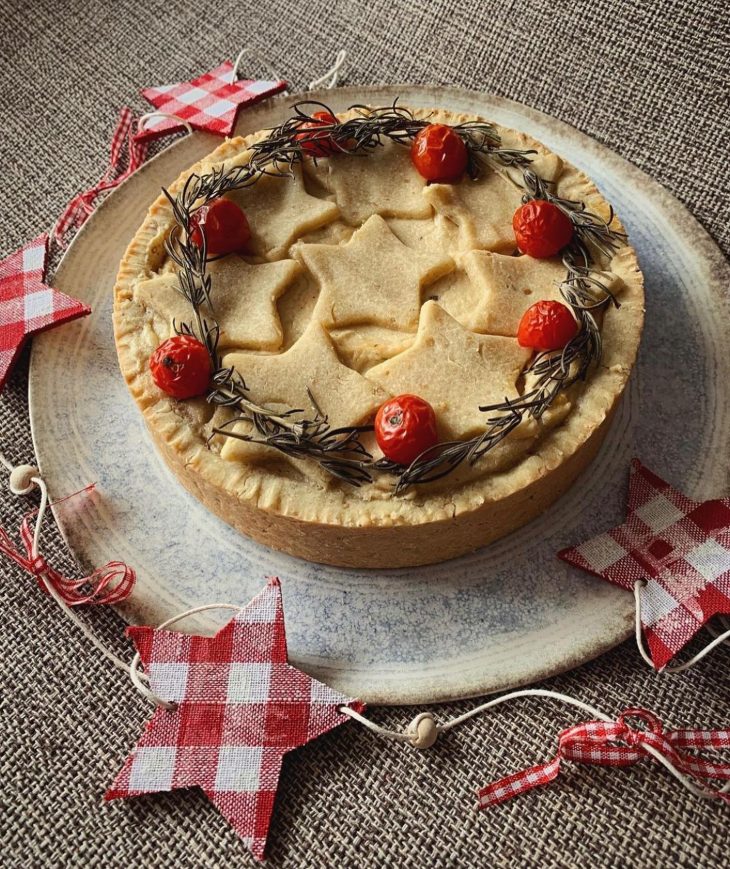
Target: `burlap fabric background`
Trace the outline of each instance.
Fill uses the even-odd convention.
[[[68,199],[99,176],[117,108],[126,103],[143,107],[135,95],[140,86],[189,78],[250,44],[297,87],[324,71],[341,46],[349,51],[347,83],[434,82],[479,88],[528,103],[577,126],[645,169],[691,208],[726,251],[730,246],[728,154],[728,18],[725,0],[638,2],[596,0],[511,2],[329,2],[286,0],[274,3],[98,2],[5,2],[0,2],[2,198],[0,251],[6,253],[48,226]],[[550,755],[559,729],[576,720],[576,712],[527,700],[464,726],[426,754],[378,740],[354,724],[343,727],[286,759],[270,837],[270,866],[671,866],[704,867],[728,865],[728,812],[679,791],[666,774],[648,762],[626,771],[573,766],[549,789],[527,795],[488,813],[475,813],[473,789],[494,777]],[[103,805],[100,796],[151,712],[127,680],[108,666],[25,575],[3,563],[0,591],[2,694],[0,701],[0,863],[9,866],[222,866],[255,864],[235,835],[198,791]],[[628,643],[600,659],[547,684],[614,712],[637,702],[655,710],[671,725],[727,725],[730,652],[726,647],[681,678],[655,677]],[[23,364],[0,401],[0,443],[17,463],[31,458]],[[128,656],[120,621],[109,611],[84,614],[102,637]],[[25,505],[2,489],[1,522],[15,529]],[[407,709],[371,710],[383,723],[405,724],[415,712]],[[58,539],[48,536],[49,555],[72,567]],[[449,716],[472,706],[464,702],[437,711]]]

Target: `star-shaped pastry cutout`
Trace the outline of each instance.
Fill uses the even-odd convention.
[[[479,335],[465,329],[435,302],[429,301],[423,305],[416,340],[408,350],[369,370],[367,376],[392,394],[413,393],[427,400],[435,409],[441,439],[457,439],[467,437],[485,430],[487,416],[479,410],[479,406],[497,403],[517,396],[517,380],[531,354],[512,338]]]
[[[302,176],[301,166],[291,167],[291,174],[267,175],[260,178],[255,185],[230,192],[227,197],[239,204],[247,215],[252,233],[250,247],[253,253],[271,260],[278,259],[286,255],[290,245],[302,235],[330,223],[339,217],[339,209],[335,203],[312,196],[306,190]]]
[[[265,406],[283,406],[290,409],[301,409],[306,417],[312,418],[313,410],[308,389],[333,428],[355,426],[368,419],[387,396],[377,385],[341,363],[326,331],[320,323],[314,319],[299,340],[288,350],[282,354],[265,355],[228,353],[222,363],[227,367],[233,366],[243,378],[253,401]]]
[[[234,79],[234,65],[228,60],[216,68],[198,77],[188,81],[142,89],[141,93],[157,110],[184,120],[196,129],[223,136],[231,136],[241,106],[254,104],[285,89],[287,85],[286,81],[238,80]],[[170,118],[152,117],[138,135],[138,139],[152,138],[184,129],[184,125]]]
[[[427,181],[415,170],[410,158],[410,149],[387,140],[382,145],[365,156],[339,155],[314,161],[310,159],[305,160],[305,170],[334,195],[345,221],[357,227],[373,214],[391,217],[414,218],[426,218],[431,216],[431,207],[422,195]]]
[[[349,720],[339,709],[345,705],[361,711],[363,705],[344,696],[288,664],[280,584],[276,578],[213,637],[192,636],[150,627],[132,627],[127,630],[138,650],[152,691],[163,700],[175,702],[173,710],[159,706],[105,797],[109,800],[199,786],[258,858],[263,859],[283,755]]]
[[[476,299],[468,311],[453,314],[469,328],[481,332],[510,336],[515,336],[521,319],[525,311],[536,302],[544,300],[564,301],[560,288],[567,275],[567,269],[559,259],[538,259],[528,256],[508,256],[480,250],[467,253],[462,260],[464,268],[476,292]],[[613,291],[617,289],[617,277],[604,274],[602,278],[607,287]],[[451,308],[444,302],[444,307],[451,312]]]
[[[705,623],[716,614],[730,614],[730,497],[699,502],[690,499],[654,474],[635,459],[631,466],[627,515],[625,523],[574,547],[558,552],[560,558],[626,589],[633,590],[636,581],[646,581],[640,592],[643,628],[654,665],[660,670],[685,646]]]
[[[535,302],[550,299],[563,301],[559,288],[568,271],[559,259],[538,259],[527,256],[507,256],[487,251],[471,251],[463,257],[465,271],[478,292],[478,301],[470,313],[468,327],[476,331],[515,337],[523,313]]]
[[[47,254],[48,235],[44,233],[0,261],[0,390],[3,388],[26,340],[29,336],[89,314],[92,309],[44,283]]]
[[[277,301],[302,271],[302,267],[296,261],[290,260],[251,265],[238,255],[233,254],[208,263],[208,273],[212,278],[211,292],[212,312],[207,304],[201,307],[202,315],[217,321],[220,327],[219,347],[223,348],[236,347],[259,350],[277,350],[282,346],[283,332],[276,305]],[[142,282],[135,288],[135,298],[160,315],[169,324],[171,335],[173,321],[178,325],[192,322],[194,317],[191,305],[179,290],[179,279],[177,273],[167,273]]]
[[[401,331],[415,330],[418,320],[422,287],[454,268],[453,260],[446,253],[417,251],[407,247],[396,237],[382,217],[373,214],[345,245],[300,245],[292,252],[301,259],[320,285],[320,295],[313,316],[327,326],[344,327],[363,324],[378,325]]]
[[[431,184],[424,191],[424,196],[437,213],[451,220],[459,229],[459,245],[461,250],[486,249],[504,253],[511,253],[517,248],[512,223],[514,213],[521,203],[521,190],[497,171],[486,169],[478,179],[472,180],[467,177],[457,184]]]

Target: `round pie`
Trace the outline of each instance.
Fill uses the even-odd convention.
[[[208,291],[196,317],[181,280],[183,267],[164,244],[181,236],[170,199],[159,196],[123,257],[115,289],[114,325],[121,370],[161,453],[184,486],[224,520],[259,542],[312,561],[358,567],[395,567],[431,563],[472,551],[516,529],[549,507],[595,457],[634,364],[643,322],[643,283],[636,257],[608,203],[583,173],[525,134],[494,125],[487,158],[452,184],[427,182],[414,166],[408,141],[382,136],[378,144],[355,154],[320,148],[224,194],[245,212],[252,235],[245,251],[208,259]],[[525,168],[557,204],[574,210],[578,234],[590,214],[593,226],[611,227],[608,247],[589,231],[582,237],[592,260],[577,267],[583,288],[596,288],[601,305],[574,310],[579,323],[593,322],[593,356],[584,367],[558,349],[542,354],[520,344],[516,333],[526,311],[537,303],[566,301],[565,257],[535,258],[518,251],[512,219],[526,197]],[[215,396],[176,400],[155,385],[149,357],[187,323],[196,335],[217,323],[217,356],[224,385]],[[425,399],[434,410],[440,445],[429,454],[430,466],[415,473],[384,459],[371,427],[382,403],[405,393]],[[246,168],[272,133],[228,140],[174,183],[168,193],[180,197],[189,178],[216,179]],[[441,110],[411,110],[412,119],[456,127],[487,122]],[[358,446],[354,464],[365,469],[350,479],[349,464],[331,460],[327,446],[346,435]],[[234,383],[246,402],[225,401],[227,384]],[[364,108],[339,114],[339,123],[368,115]],[[539,413],[529,401],[532,395],[540,396]]]

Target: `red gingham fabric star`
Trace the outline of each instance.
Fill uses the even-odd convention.
[[[139,651],[153,693],[177,704],[175,709],[158,708],[104,799],[114,799],[199,785],[259,860],[263,857],[283,755],[348,720],[338,709],[346,704],[360,711],[363,707],[288,664],[280,584],[276,578],[213,637],[191,636],[150,627],[130,627],[128,631]]]
[[[560,558],[631,591],[637,581],[646,580],[646,585],[640,589],[642,625],[655,668],[661,669],[689,642],[706,621],[717,614],[730,614],[730,498],[699,502],[691,500],[651,472],[635,458],[631,468],[627,517],[624,524],[577,546],[558,552]]]
[[[0,391],[3,387],[27,337],[33,334],[89,314],[91,309],[74,299],[44,284],[47,253],[48,235],[44,233],[7,257],[0,262]]]
[[[252,105],[287,88],[286,81],[248,80],[234,80],[234,65],[228,60],[216,68],[190,81],[141,89],[141,93],[157,110],[177,117],[188,122],[193,128],[223,136],[230,136],[240,107],[244,105]],[[185,126],[167,118],[153,118],[149,119],[144,131],[138,134],[137,139],[145,139],[182,130]]]

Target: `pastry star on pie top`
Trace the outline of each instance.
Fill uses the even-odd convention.
[[[515,336],[521,319],[528,307],[541,300],[563,300],[559,287],[566,277],[567,269],[559,259],[538,259],[528,256],[506,256],[486,251],[473,251],[464,257],[464,265],[469,278],[479,291],[480,301],[473,311],[470,327],[477,331],[510,336]]]
[[[292,166],[290,175],[284,173],[280,176],[264,175],[252,186],[231,192],[227,196],[237,203],[247,215],[252,234],[250,244],[252,253],[274,260],[285,255],[290,245],[301,235],[334,221],[339,215],[339,208],[335,203],[312,196],[306,191],[300,166]]]
[[[463,257],[464,267],[472,283],[479,293],[479,299],[472,309],[469,322],[454,314],[464,325],[476,331],[512,336],[516,335],[523,313],[534,303],[544,300],[565,301],[559,287],[565,280],[567,269],[559,259],[536,259],[529,256],[506,256],[485,251],[472,251]],[[617,293],[620,289],[620,282],[617,276],[609,271],[595,275],[610,292]],[[453,313],[446,304],[446,309]]]
[[[444,300],[444,308],[466,326],[475,331],[515,337],[522,315],[535,302],[548,299],[562,301],[559,287],[566,277],[566,269],[559,259],[538,259],[527,256],[507,256],[485,251],[471,251],[463,257],[463,265],[476,294],[476,300],[469,312],[455,311]]]
[[[309,419],[313,416],[313,408],[307,391],[309,387],[315,400],[334,428],[357,425],[370,417],[387,396],[379,386],[341,363],[327,333],[321,324],[314,319],[305,332],[291,348],[282,354],[266,355],[228,353],[222,362],[225,367],[233,366],[245,381],[251,400],[264,406],[283,405],[290,409],[301,409]]]
[[[371,369],[367,376],[392,394],[413,393],[427,400],[435,410],[442,439],[458,439],[483,431],[486,424],[486,415],[478,410],[480,405],[493,404],[517,395],[517,380],[531,353],[512,338],[478,335],[465,329],[435,302],[429,301],[422,306],[418,333],[412,346],[397,356]]]
[[[472,180],[466,177],[458,184],[432,184],[425,189],[423,195],[436,211],[457,225],[459,230],[459,246],[462,250],[487,249],[509,254],[517,248],[512,223],[514,213],[521,204],[521,190],[495,170],[486,169],[478,180]]]
[[[347,223],[357,226],[374,213],[392,217],[415,218],[427,218],[431,216],[431,207],[423,197],[423,190],[427,182],[416,170],[411,161],[409,148],[386,140],[383,145],[375,149],[372,154],[363,156],[339,155],[323,159],[305,161],[305,171],[317,179],[329,192],[334,193],[344,219]]]
[[[439,252],[429,253],[408,248],[396,237],[382,217],[373,214],[345,245],[299,245],[295,251],[320,284],[320,294],[313,316],[324,324],[342,327],[361,324],[373,324],[400,330],[415,330],[418,322],[422,287],[451,270],[454,264],[447,254]]]
[[[208,263],[208,272],[212,279],[211,297],[213,311],[205,304],[200,311],[204,317],[215,317],[220,327],[219,343],[222,348],[235,347],[264,350],[276,350],[281,346],[283,339],[282,329],[275,302],[302,271],[301,266],[293,260],[251,265],[235,254]],[[180,292],[177,273],[170,273],[153,278],[138,285],[136,292],[137,299],[164,317],[172,325],[173,319],[178,325],[193,320],[192,307]]]

